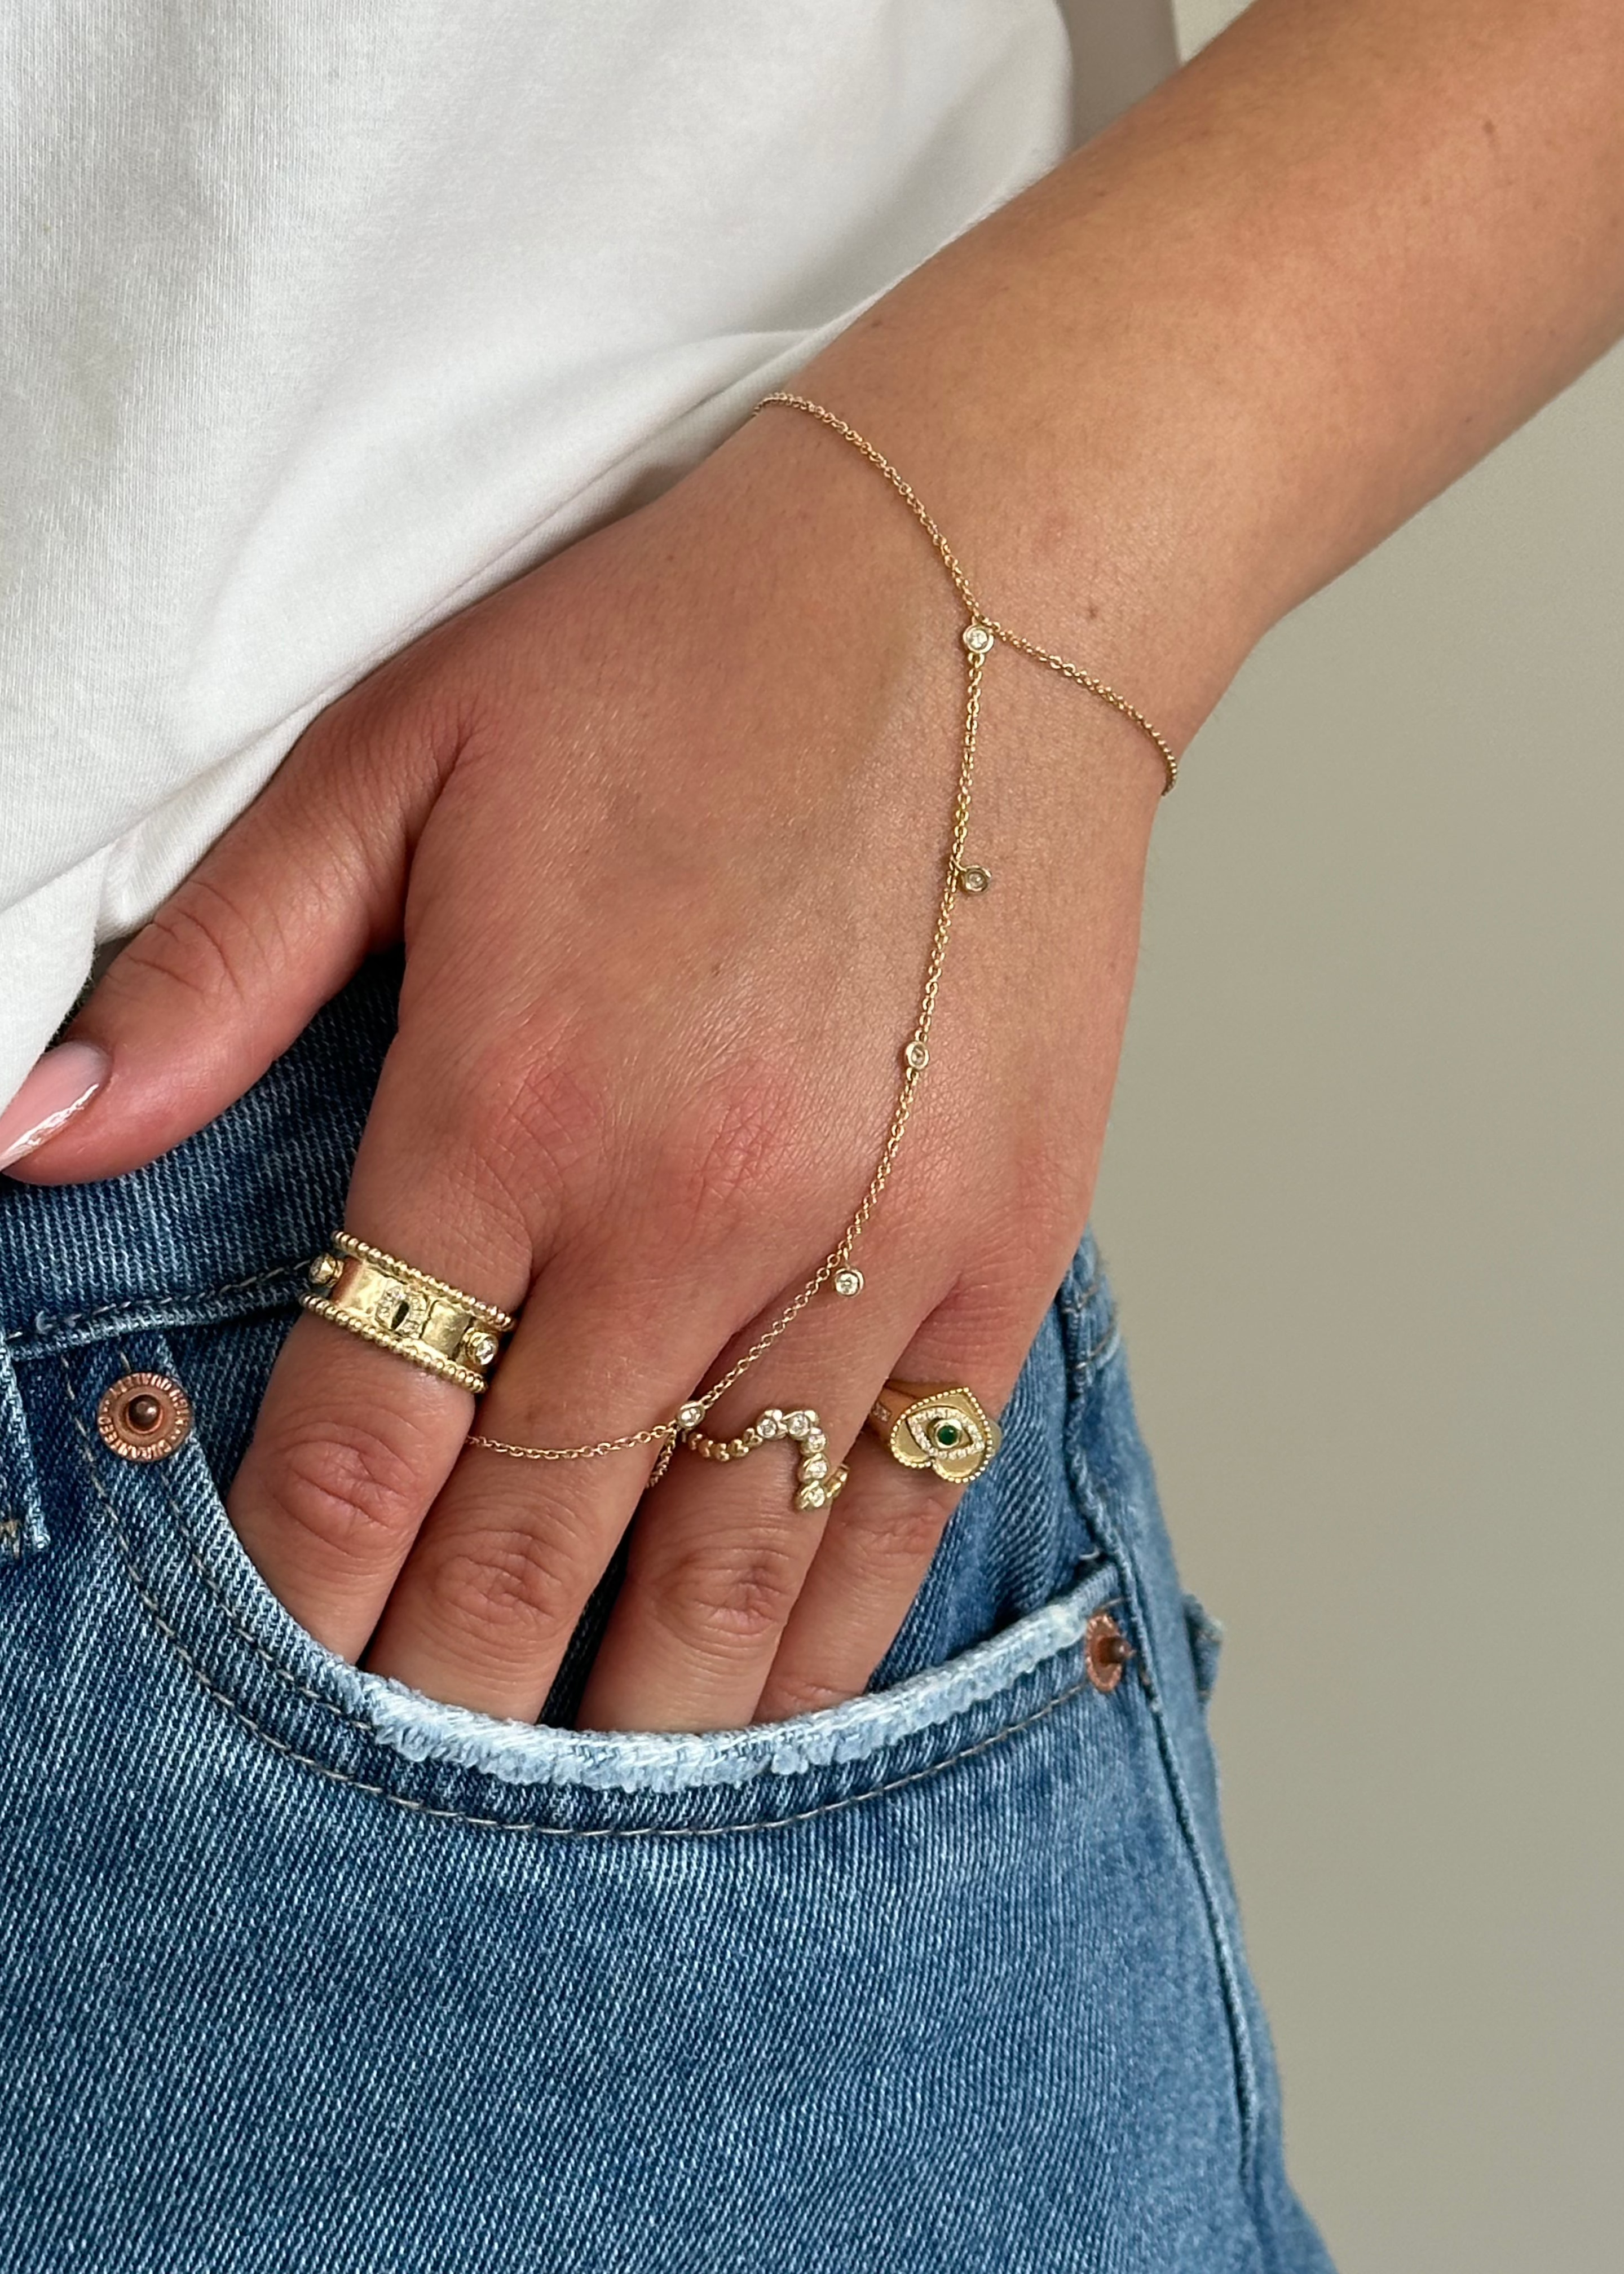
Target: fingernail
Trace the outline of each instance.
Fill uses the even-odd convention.
[[[68,1042],[47,1052],[34,1067],[11,1102],[0,1115],[0,1170],[7,1169],[46,1143],[81,1111],[104,1086],[111,1064],[108,1053],[98,1045],[84,1042]]]

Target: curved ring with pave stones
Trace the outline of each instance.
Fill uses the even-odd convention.
[[[346,1330],[478,1396],[485,1389],[504,1336],[517,1323],[514,1317],[340,1230],[309,1267],[310,1291],[300,1296],[304,1307]]]
[[[1000,1427],[967,1388],[961,1386],[922,1386],[888,1382],[867,1418],[866,1426],[881,1439],[894,1459],[907,1468],[932,1470],[942,1480],[966,1485],[982,1473],[998,1449],[1002,1438]]]
[[[709,1460],[723,1462],[742,1458],[763,1444],[781,1438],[794,1442],[799,1448],[793,1507],[799,1511],[819,1510],[832,1502],[848,1480],[845,1465],[831,1467],[827,1454],[827,1439],[816,1410],[807,1407],[789,1409],[769,1407],[744,1431],[732,1439],[711,1438],[693,1427],[684,1430],[677,1440],[684,1448]]]

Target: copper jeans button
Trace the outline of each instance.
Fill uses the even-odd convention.
[[[165,1457],[184,1442],[192,1427],[192,1406],[184,1389],[169,1376],[138,1371],[121,1377],[102,1396],[97,1407],[97,1426],[103,1441],[120,1458],[144,1463]]]
[[[1132,1651],[1116,1621],[1109,1612],[1101,1610],[1089,1618],[1085,1631],[1085,1663],[1088,1680],[1098,1691],[1108,1693],[1117,1688]]]

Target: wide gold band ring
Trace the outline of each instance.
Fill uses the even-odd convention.
[[[311,1290],[299,1298],[304,1308],[350,1332],[478,1396],[486,1389],[504,1337],[515,1329],[515,1317],[340,1230],[308,1268]]]
[[[906,1468],[932,1470],[941,1480],[966,1485],[981,1475],[995,1456],[1002,1441],[1001,1427],[965,1386],[929,1386],[888,1382],[867,1418],[866,1426],[885,1444],[892,1457]]]

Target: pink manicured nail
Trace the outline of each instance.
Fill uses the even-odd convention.
[[[86,1107],[104,1085],[111,1064],[107,1052],[95,1044],[71,1041],[49,1050],[37,1062],[11,1102],[0,1115],[0,1171],[39,1149]]]

